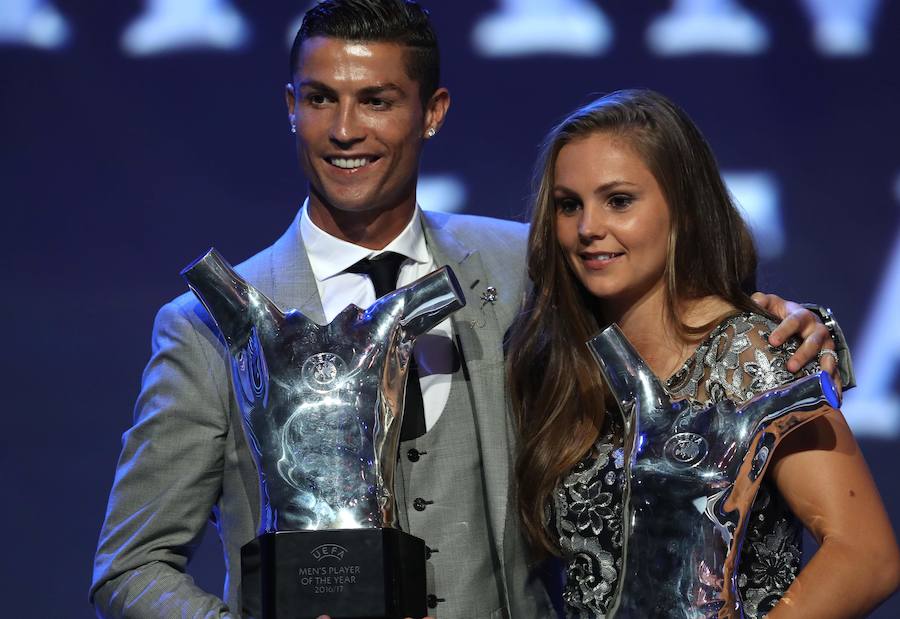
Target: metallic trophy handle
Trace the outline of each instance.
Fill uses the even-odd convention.
[[[263,315],[267,315],[269,322],[277,323],[284,319],[284,315],[273,302],[253,287],[234,271],[230,265],[214,247],[182,270],[181,275],[187,282],[189,287],[208,311],[232,353],[246,346],[252,323]]]
[[[613,324],[587,343],[599,366],[604,379],[622,411],[625,452],[623,506],[623,564],[618,585],[608,617],[631,618],[656,616],[689,617],[742,617],[742,607],[737,582],[739,558],[749,515],[771,457],[781,440],[791,431],[837,407],[839,400],[828,373],[823,372],[761,394],[739,407],[726,400],[701,410],[692,409],[686,401],[672,401],[660,382],[617,326]]]

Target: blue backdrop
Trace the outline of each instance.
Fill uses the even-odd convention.
[[[158,0],[88,3],[71,0],[2,0],[0,10],[0,198],[5,215],[4,322],[9,328],[3,361],[4,431],[0,436],[5,559],[1,563],[11,617],[89,617],[87,597],[92,557],[123,432],[129,425],[156,308],[185,289],[178,270],[213,244],[235,264],[273,241],[288,226],[306,191],[298,172],[283,101],[289,33],[308,4],[288,1]],[[854,349],[860,387],[848,395],[845,411],[860,439],[896,525],[900,514],[900,484],[894,474],[900,429],[900,332],[895,319],[900,301],[900,138],[899,5],[878,0],[761,0],[743,5],[734,0],[628,2],[624,0],[508,0],[464,3],[429,1],[442,43],[444,79],[454,98],[448,122],[426,151],[420,197],[424,206],[521,219],[526,209],[531,167],[542,135],[563,114],[598,93],[624,87],[652,87],[682,103],[708,136],[752,225],[763,256],[759,285],[794,300],[817,300],[833,306]],[[221,557],[211,530],[191,569],[203,587],[222,590]],[[891,599],[875,616],[900,617],[900,602]]]

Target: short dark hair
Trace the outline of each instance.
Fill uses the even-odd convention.
[[[351,41],[396,43],[408,47],[406,69],[408,76],[419,84],[421,100],[424,106],[439,87],[440,73],[439,52],[437,38],[429,19],[429,12],[413,0],[323,0],[307,12],[295,37],[290,54],[290,69],[292,81],[297,72],[301,47],[306,40],[319,36]]]

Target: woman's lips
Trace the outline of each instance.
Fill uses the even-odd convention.
[[[580,252],[580,256],[585,267],[591,270],[602,270],[619,261],[625,252]]]

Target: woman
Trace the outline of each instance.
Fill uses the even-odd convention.
[[[578,110],[550,133],[538,168],[539,182],[529,241],[528,270],[534,286],[510,342],[509,369],[511,393],[522,439],[517,472],[520,516],[532,544],[541,552],[562,555],[567,567],[564,596],[569,616],[604,617],[615,590],[621,560],[622,438],[615,411],[605,400],[605,388],[585,342],[605,326],[616,322],[673,395],[701,405],[726,398],[738,403],[818,368],[808,367],[794,375],[785,366],[796,345],[794,339],[776,348],[766,340],[776,324],[754,304],[741,285],[753,278],[756,262],[752,240],[723,183],[709,147],[690,119],[666,98],[650,91],[619,91]],[[897,588],[900,577],[900,557],[889,520],[851,432],[838,411],[796,429],[779,447],[756,502],[742,551],[739,586],[746,614],[752,617],[848,617],[866,613]],[[801,522],[821,545],[813,560],[800,572]],[[866,535],[859,536],[859,522],[866,522]]]

